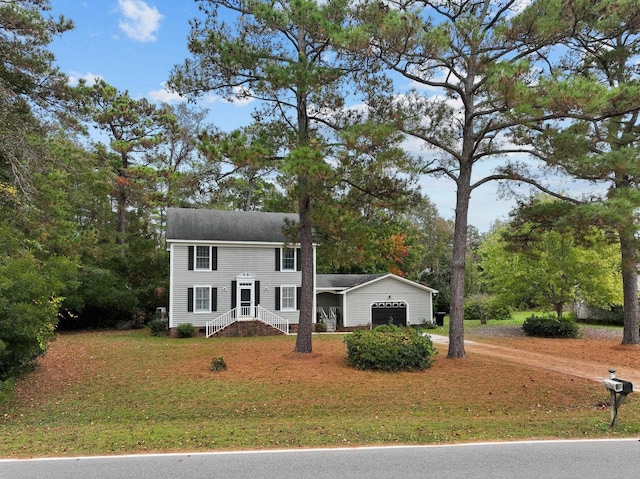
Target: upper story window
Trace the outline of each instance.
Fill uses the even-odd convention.
[[[188,246],[188,270],[207,271],[217,270],[217,247],[197,245],[197,246]]]
[[[195,270],[210,270],[211,248],[207,246],[196,246],[195,257]]]
[[[282,248],[282,271],[296,271],[296,250],[292,248]]]

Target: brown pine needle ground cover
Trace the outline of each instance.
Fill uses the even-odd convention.
[[[605,378],[609,366],[640,377],[640,347],[622,347],[616,339],[553,340],[475,335],[466,360],[446,360],[446,345],[441,345],[433,367],[422,372],[384,373],[356,371],[345,363],[346,349],[340,335],[314,335],[314,353],[306,355],[292,353],[296,337],[157,339],[144,330],[132,332],[98,332],[62,334],[51,345],[38,370],[18,383],[14,399],[3,405],[0,457],[20,457],[269,448],[325,447],[394,444],[424,444],[494,440],[633,436],[640,433],[640,401],[632,393],[621,407],[617,429],[609,429],[609,396],[601,383],[580,374],[559,372],[553,368],[561,357],[584,362],[590,374]],[[211,361],[222,355],[229,369],[222,372],[210,372]]]

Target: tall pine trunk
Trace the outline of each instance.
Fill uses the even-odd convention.
[[[301,299],[297,337],[294,351],[300,353],[312,353],[312,347],[313,313],[314,295],[314,269],[313,246],[313,235],[312,222],[310,216],[310,199],[308,194],[304,192],[306,183],[310,180],[301,177],[298,181],[301,188],[299,202],[299,216],[300,220],[299,235],[299,239],[301,250],[301,273],[302,277],[301,292]]]
[[[464,306],[466,262],[468,227],[468,215],[471,189],[470,185],[471,175],[471,167],[462,167],[460,173],[457,184],[456,209],[453,244],[453,255],[451,281],[451,295],[448,358],[464,358],[466,354],[464,344]]]
[[[622,344],[640,344],[640,336],[638,318],[638,295],[637,254],[636,241],[632,232],[630,233],[623,229],[619,232],[621,249],[622,265],[623,297],[624,323],[623,337]]]

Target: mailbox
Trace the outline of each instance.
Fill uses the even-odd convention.
[[[633,392],[633,383],[615,377],[615,370],[611,369],[609,371],[610,375],[609,379],[603,380],[603,383],[610,392],[611,396],[611,427],[615,426],[617,418],[618,409],[628,394]]]
[[[622,388],[621,392],[625,393],[629,393],[633,392],[633,385],[631,382],[622,380],[623,379],[614,378],[614,380],[618,383],[622,384]]]
[[[633,385],[631,382],[616,378],[611,379],[606,379],[603,381],[607,389],[620,393],[629,393],[633,392]]]
[[[615,392],[622,392],[622,383],[613,379],[605,379],[603,382],[607,389],[608,389]]]

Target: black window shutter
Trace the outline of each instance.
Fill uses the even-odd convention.
[[[301,250],[302,249],[298,248],[296,250],[296,269],[297,271],[301,271],[302,270],[301,259]]]
[[[275,310],[278,311],[280,310],[280,287],[275,287]]]
[[[255,284],[255,301],[256,305],[259,305],[260,303],[260,281],[256,281]]]
[[[188,249],[188,270],[194,270],[194,262],[195,250],[194,246],[189,246]]]
[[[211,288],[211,311],[217,311],[217,289],[218,288],[215,287]]]
[[[218,258],[217,253],[217,247],[213,246],[212,248],[211,246],[211,268],[212,270],[216,270],[218,269],[217,262]]]
[[[187,302],[188,300],[187,308],[187,312],[193,312],[194,290],[194,288],[188,288],[188,297]]]
[[[231,309],[232,309],[236,308],[236,302],[237,290],[236,292],[237,285],[237,281],[233,280],[231,284]]]
[[[275,248],[275,271],[280,271],[281,269],[281,261],[280,257],[281,253],[281,249],[279,248]]]
[[[302,288],[301,287],[297,287],[296,290],[296,309],[299,310],[300,310],[301,297],[301,292]]]

